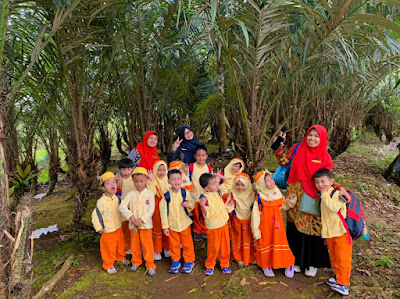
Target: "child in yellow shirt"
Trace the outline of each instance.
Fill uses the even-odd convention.
[[[142,167],[137,167],[133,172],[133,178],[135,189],[128,194],[121,203],[119,210],[124,217],[130,221],[129,226],[132,232],[131,237],[132,265],[130,270],[136,272],[142,263],[142,253],[144,259],[146,262],[146,267],[148,271],[148,275],[152,276],[156,276],[156,266],[154,263],[154,251],[152,235],[152,226],[153,228],[152,218],[155,207],[154,193],[146,188],[146,185],[148,181],[148,174],[146,169]]]
[[[218,255],[219,254],[220,267],[224,274],[230,274],[231,270],[229,266],[230,251],[229,232],[227,221],[228,221],[229,217],[226,209],[221,194],[227,190],[220,190],[219,186],[220,179],[226,180],[225,178],[218,174],[213,174],[205,173],[200,176],[200,185],[206,192],[200,196],[200,207],[205,219],[205,224],[207,228],[207,258],[205,264],[206,269],[205,272],[206,275],[213,275],[214,269]]]
[[[345,219],[347,214],[346,206],[346,202],[339,197],[339,191],[332,194],[334,181],[332,172],[326,168],[322,168],[315,172],[313,177],[316,187],[321,194],[321,220],[322,224],[321,237],[327,241],[330,260],[335,275],[333,278],[329,278],[326,283],[335,291],[343,295],[349,295],[352,255],[352,240],[348,237],[346,229],[338,213],[339,210]]]
[[[193,208],[195,203],[192,199],[189,191],[182,188],[182,175],[180,171],[176,169],[168,171],[168,182],[171,187],[164,195],[160,203],[160,210],[163,233],[169,237],[169,246],[172,257],[172,263],[169,272],[172,273],[177,273],[181,265],[180,263],[181,255],[181,246],[182,244],[183,256],[185,262],[183,267],[182,272],[187,274],[191,272],[194,266],[195,256],[193,242],[191,232],[191,225],[192,221],[188,215],[188,214]]]
[[[114,266],[115,261],[127,264],[130,262],[125,260],[124,241],[121,225],[121,216],[118,209],[119,201],[118,197],[115,194],[117,190],[117,182],[113,172],[106,172],[100,177],[100,181],[104,193],[102,197],[97,201],[96,206],[92,213],[92,222],[95,230],[101,234],[100,245],[100,250],[103,263],[103,268],[110,274],[116,273],[116,270]]]
[[[133,182],[132,175],[133,169],[133,160],[125,158],[118,161],[118,165],[119,171],[121,175],[116,177],[117,179],[118,189],[117,194],[123,200],[127,194],[135,188]],[[122,217],[122,229],[124,237],[125,247],[126,254],[131,254],[130,247],[130,238],[129,221]]]

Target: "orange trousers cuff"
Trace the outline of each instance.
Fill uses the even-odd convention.
[[[223,227],[215,229],[209,229],[207,233],[207,258],[205,264],[206,269],[210,269],[215,267],[216,261],[219,253],[219,259],[221,268],[229,267],[230,250],[229,233],[228,224],[225,224]]]
[[[102,233],[100,241],[100,249],[101,255],[103,262],[103,268],[106,270],[114,266],[114,261],[121,261],[125,260],[124,239],[123,235],[122,228],[120,228],[114,232],[108,233]]]
[[[346,286],[350,286],[351,265],[352,261],[352,239],[349,245],[347,234],[344,234],[343,236],[331,238],[326,239],[327,241],[330,260],[336,276],[337,284],[345,285]]]
[[[181,232],[177,232],[169,230],[170,235],[169,238],[169,245],[171,256],[172,261],[179,261],[181,258],[181,243],[182,245],[182,253],[185,263],[190,262],[195,262],[195,255],[190,224],[188,228]]]
[[[138,229],[136,233],[134,234],[131,233],[131,239],[132,265],[138,266],[142,264],[142,253],[144,259],[147,263],[145,265],[147,269],[156,269],[156,265],[154,263],[154,251],[152,235],[152,229]]]

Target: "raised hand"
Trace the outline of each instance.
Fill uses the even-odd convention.
[[[178,137],[173,144],[172,151],[175,152],[178,148],[182,142],[183,140],[184,139],[179,139],[179,137]]]
[[[155,178],[155,176],[152,170],[148,170],[148,176],[151,181],[153,181]]]

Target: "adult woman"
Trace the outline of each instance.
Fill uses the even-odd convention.
[[[154,130],[146,132],[142,141],[129,153],[128,158],[132,160],[134,164],[134,168],[138,167],[138,166],[146,168],[148,170],[153,170],[153,166],[156,161],[160,160],[160,159],[157,153],[158,134]]]
[[[203,146],[204,144],[200,142],[194,137],[193,130],[189,125],[183,125],[178,128],[178,137],[174,143],[171,151],[168,156],[168,163],[175,161],[182,160],[185,164],[194,163],[195,161],[194,156],[197,146]]]
[[[318,169],[325,168],[332,170],[333,166],[332,158],[327,150],[327,146],[328,138],[326,129],[322,126],[318,125],[314,125],[308,129],[306,136],[299,145],[292,161],[288,182],[288,195],[294,193],[297,197],[297,202],[295,206],[287,211],[287,236],[290,247],[296,259],[294,269],[297,273],[305,269],[305,276],[315,276],[317,272],[317,267],[330,267],[328,251],[321,237],[321,218],[310,210],[305,209],[306,201],[317,202],[317,191],[312,176]],[[282,147],[277,150],[275,154],[279,160],[281,164],[287,164],[296,146],[295,144],[285,155]],[[347,193],[345,189],[336,184],[335,188],[340,190],[340,194]]]

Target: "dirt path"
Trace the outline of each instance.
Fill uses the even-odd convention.
[[[223,275],[217,266],[213,277],[207,277],[203,274],[206,251],[206,241],[195,243],[196,259],[196,267],[190,275],[179,274],[175,275],[169,274],[170,258],[156,262],[158,275],[152,278],[145,274],[143,266],[136,274],[121,266],[117,267],[118,273],[110,276],[101,269],[101,260],[98,248],[98,236],[92,232],[81,234],[64,231],[63,232],[40,238],[36,243],[34,260],[36,264],[34,289],[36,289],[57,270],[57,263],[65,258],[71,253],[78,255],[73,267],[63,280],[47,298],[107,298],[111,297],[128,298],[213,298],[250,296],[254,298],[340,298],[324,284],[326,279],[332,276],[332,271],[328,269],[320,269],[316,277],[312,278],[305,277],[303,273],[297,274],[291,279],[285,277],[282,270],[275,270],[275,278],[266,278],[256,265],[241,269],[232,261],[232,275]],[[335,159],[335,178],[341,185],[358,193],[361,197],[366,210],[371,242],[357,240],[354,245],[351,297],[387,298],[400,296],[400,213],[399,208],[400,188],[382,178],[380,174],[397,152],[394,144],[387,146],[373,141],[360,142]],[[45,211],[39,209],[42,222]]]

